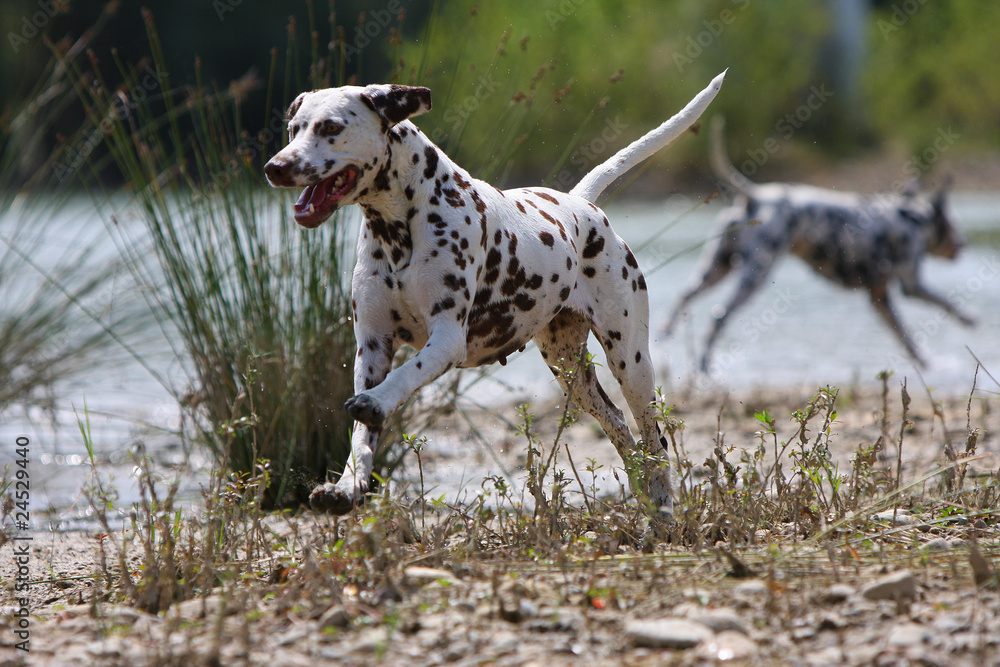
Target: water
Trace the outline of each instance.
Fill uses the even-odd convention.
[[[839,385],[874,382],[879,370],[893,369],[897,376],[920,377],[930,386],[947,391],[968,391],[978,359],[1000,378],[1000,246],[987,243],[970,244],[955,262],[929,256],[921,269],[925,284],[942,295],[958,294],[964,302],[963,309],[978,318],[977,327],[966,328],[934,306],[894,293],[896,309],[929,365],[919,370],[905,355],[897,339],[872,308],[865,293],[844,289],[815,274],[804,262],[794,256],[781,259],[767,282],[742,309],[734,313],[716,344],[712,372],[707,378],[696,371],[711,323],[736,288],[734,274],[692,302],[688,316],[667,340],[662,329],[683,286],[691,279],[703,249],[699,246],[714,235],[718,206],[693,206],[685,197],[658,204],[613,205],[607,209],[614,228],[634,248],[647,277],[651,309],[651,346],[658,382],[667,390],[681,386],[720,392],[730,388]],[[996,196],[978,195],[956,196],[952,202],[960,229],[973,239],[989,241],[1000,227],[1000,203]],[[537,373],[540,356],[530,350],[495,374],[496,379],[522,389],[525,398],[551,390],[552,380]],[[667,225],[671,228],[650,244],[644,243]],[[613,380],[603,379],[604,386],[614,386]],[[600,351],[592,342],[591,351]]]
[[[797,258],[783,258],[759,293],[733,317],[716,345],[714,371],[708,379],[695,371],[712,317],[736,287],[726,280],[692,304],[689,316],[666,341],[661,330],[682,286],[690,279],[700,254],[699,246],[715,232],[714,219],[719,207],[698,205],[680,197],[658,204],[616,204],[606,207],[613,225],[634,249],[646,274],[651,306],[652,353],[659,383],[667,391],[685,387],[708,393],[776,386],[807,387],[872,383],[880,370],[887,369],[945,392],[968,392],[977,358],[998,378],[1000,370],[1000,195],[955,195],[952,203],[960,228],[974,241],[955,262],[930,257],[923,266],[924,283],[941,294],[961,294],[965,310],[978,317],[978,326],[966,329],[933,306],[897,295],[896,307],[929,364],[918,372],[887,327],[878,318],[863,293],[841,289],[815,274]],[[52,413],[13,407],[0,416],[0,468],[11,462],[14,438],[27,435],[32,441],[33,505],[58,507],[64,524],[87,519],[86,503],[79,494],[90,470],[77,421],[85,400],[97,453],[126,506],[137,496],[129,450],[144,447],[165,471],[190,459],[180,439],[172,434],[180,426],[180,411],[167,388],[126,354],[114,353],[81,379],[57,387],[58,409]],[[107,262],[117,253],[102,222],[86,202],[46,219],[36,260],[48,271],[91,242],[99,243],[88,252],[88,262]],[[471,387],[468,398],[480,404],[501,406],[555,396],[557,388],[536,350],[530,348]],[[151,326],[133,340],[136,350],[166,384],[182,388],[188,381],[181,365],[160,331]],[[116,278],[113,292],[97,296],[93,308],[124,307],[137,292],[127,272]],[[187,475],[183,497],[196,502],[204,475]],[[455,433],[441,446],[458,446],[463,434]],[[141,229],[138,220],[121,219],[119,224]],[[597,345],[591,344],[599,365],[605,366]],[[981,375],[980,386],[1000,390]],[[195,456],[196,468],[204,472],[206,461]],[[611,390],[616,383],[606,376],[601,382]],[[12,290],[0,308],[10,308]],[[651,243],[648,239],[670,227]]]

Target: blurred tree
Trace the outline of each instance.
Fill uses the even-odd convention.
[[[968,150],[996,149],[1000,139],[1000,79],[997,75],[998,57],[997,45],[1000,40],[1000,4],[992,0],[968,0],[956,3],[934,3],[921,0],[900,0],[884,4],[875,15],[866,80],[873,122],[880,135],[903,144],[906,149],[920,152],[931,147],[942,129]]]

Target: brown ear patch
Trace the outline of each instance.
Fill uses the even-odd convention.
[[[302,102],[304,98],[304,94],[298,95],[288,108],[285,115],[285,120],[290,121],[298,111],[301,106]]]
[[[386,122],[389,126],[393,126],[413,116],[430,110],[432,106],[430,90],[424,87],[416,87],[391,84],[387,85],[369,86],[361,96],[362,100]]]

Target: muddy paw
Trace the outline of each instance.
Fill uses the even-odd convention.
[[[347,493],[333,484],[327,483],[316,487],[310,494],[310,506],[314,511],[338,515],[348,514],[355,506],[354,499]],[[363,498],[363,489],[358,495],[359,499]]]
[[[364,424],[371,426],[380,426],[386,417],[381,407],[376,400],[365,394],[359,394],[346,401],[345,406],[348,412],[353,419]]]

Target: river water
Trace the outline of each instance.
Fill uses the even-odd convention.
[[[896,306],[929,364],[919,374],[861,292],[842,289],[819,277],[797,258],[783,258],[765,285],[732,319],[716,345],[715,362],[709,377],[695,371],[711,321],[736,287],[729,279],[693,302],[689,314],[669,340],[661,332],[682,286],[692,277],[703,243],[715,233],[718,205],[703,205],[679,196],[660,203],[614,203],[605,207],[616,230],[632,245],[647,276],[651,308],[652,352],[659,382],[667,392],[684,388],[707,393],[758,387],[808,387],[873,383],[879,370],[888,369],[944,392],[969,392],[977,358],[1000,379],[1000,195],[958,194],[951,199],[956,220],[971,242],[957,261],[928,258],[921,271],[926,284],[940,293],[955,296],[978,321],[977,327],[965,328],[930,305],[897,295]],[[0,469],[12,460],[12,443],[20,435],[32,440],[34,503],[63,508],[64,523],[85,518],[86,509],[78,494],[89,470],[77,419],[86,400],[95,446],[126,505],[135,493],[128,450],[140,443],[165,467],[181,464],[191,454],[171,432],[180,425],[180,411],[166,388],[130,356],[117,353],[76,380],[58,385],[56,412],[10,408],[0,418]],[[555,396],[556,388],[537,351],[530,348],[489,373],[469,390],[469,398],[479,404],[500,405]],[[94,247],[88,251],[89,262],[109,262],[117,252],[100,218],[87,203],[46,219],[45,243],[34,246],[38,263],[48,269],[82,246],[81,229]],[[184,386],[181,365],[160,331],[152,326],[131,340],[139,356],[169,383]],[[18,297],[16,288],[6,287],[0,309],[10,309]],[[116,284],[117,294],[133,291],[127,271]],[[187,495],[198,496],[198,479],[187,484]],[[980,386],[1000,391],[999,387],[981,375]],[[605,377],[602,384],[611,389],[615,382]],[[604,363],[596,343],[597,364]],[[289,228],[288,233],[309,233]]]

